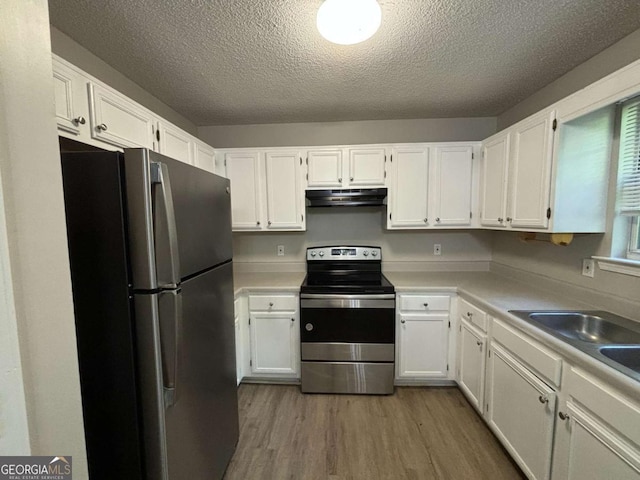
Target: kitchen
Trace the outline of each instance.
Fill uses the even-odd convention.
[[[6,349],[8,366],[19,359],[23,367],[9,369],[14,376],[11,401],[18,413],[10,417],[11,444],[22,446],[13,450],[46,454],[62,446],[82,465],[83,440],[77,376],[74,372],[74,338],[69,288],[60,278],[65,278],[66,244],[60,186],[47,180],[59,177],[59,160],[51,152],[56,149],[57,133],[52,123],[51,76],[49,37],[50,33],[46,1],[22,5],[10,3],[10,13],[3,16],[4,47],[14,54],[3,55],[3,70],[12,74],[5,79],[3,138],[9,139],[4,144],[2,177],[7,229],[3,265],[11,259],[10,276],[3,267],[4,283],[12,286],[7,331],[13,332]],[[582,261],[594,255],[612,257],[611,238],[613,219],[610,212],[605,235],[577,234],[567,248],[537,241],[520,242],[515,232],[460,229],[440,232],[385,230],[382,210],[366,209],[328,213],[306,209],[306,233],[235,233],[234,261],[242,274],[283,272],[293,278],[273,287],[298,287],[303,279],[306,246],[340,243],[369,245],[371,239],[382,248],[383,269],[396,288],[403,285],[399,273],[412,268],[421,289],[456,287],[461,298],[465,287],[457,284],[453,274],[437,275],[442,284],[426,282],[434,276],[419,276],[424,270],[489,271],[507,278],[518,278],[543,291],[553,289],[563,297],[637,320],[637,277],[603,269],[596,264],[593,278],[582,275]],[[637,60],[638,26],[628,28],[629,35],[598,54],[597,49],[585,57],[586,61],[545,89],[539,90],[519,105],[493,116],[455,119],[376,120],[315,124],[278,124],[256,121],[265,125],[192,127],[171,109],[134,84],[55,28],[51,29],[54,53],[220,151],[226,148],[271,148],[292,147],[301,150],[319,146],[463,142],[479,143],[516,122],[538,112]],[[55,362],[51,362],[50,338],[58,339]],[[553,341],[549,335],[535,338],[549,346]],[[637,18],[637,14],[616,18],[615,22]],[[284,246],[284,257],[277,257],[277,246]],[[441,245],[441,256],[434,255],[434,245]],[[549,234],[542,233],[535,240],[550,240]],[[49,266],[44,273],[37,268],[38,264]],[[517,309],[521,306],[504,304],[505,309]],[[456,116],[472,115],[470,110]],[[37,234],[46,228],[47,236]]]

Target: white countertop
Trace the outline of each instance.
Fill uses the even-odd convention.
[[[456,293],[482,308],[490,314],[498,316],[559,353],[574,364],[604,379],[627,394],[636,397],[640,394],[640,383],[582,352],[574,347],[509,313],[508,310],[565,310],[569,309],[596,310],[594,306],[580,302],[560,293],[555,293],[531,286],[513,279],[488,272],[385,272],[385,275],[394,286],[397,292],[441,292]],[[236,295],[246,290],[286,290],[298,292],[306,273],[242,273],[234,276]]]

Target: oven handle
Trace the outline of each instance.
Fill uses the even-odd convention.
[[[328,299],[351,300],[372,300],[395,299],[395,294],[367,294],[363,295],[353,294],[318,294],[304,293],[300,295],[300,299]]]
[[[353,296],[351,298],[335,296],[328,298],[301,298],[301,309],[366,309],[395,309],[395,298],[386,298],[376,299]]]

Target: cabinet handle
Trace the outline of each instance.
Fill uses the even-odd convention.
[[[540,395],[538,398],[540,403],[544,404],[548,404],[549,403],[549,399],[548,399],[547,395]]]
[[[467,312],[467,314],[466,314],[468,318],[472,318],[473,314],[472,312]]]
[[[295,319],[293,318],[291,318],[291,322],[295,322]]]
[[[355,177],[350,177],[350,181],[353,182],[354,178]]]
[[[255,224],[259,226],[261,223],[260,221],[256,221],[258,222]]]
[[[401,319],[401,323],[404,324],[406,322],[405,319]]]
[[[558,414],[559,418],[564,421],[570,419],[569,414],[566,414],[561,411],[559,411]]]
[[[338,182],[341,183],[342,183],[342,178],[338,178]]]
[[[270,308],[274,306],[274,303],[272,302],[270,302],[269,305]]]
[[[482,346],[482,342],[480,341],[475,342],[477,343],[477,346]]]
[[[423,221],[425,222],[423,223],[428,223],[428,219],[426,218],[425,217]]]
[[[272,222],[271,224],[271,221],[268,221],[268,226],[271,226]]]
[[[503,223],[504,219],[501,217],[500,217],[497,219],[499,223]]]
[[[512,218],[511,217],[507,217],[506,220],[507,222],[511,222],[512,220]]]
[[[83,125],[86,123],[86,119],[82,116],[79,116],[74,119],[73,118],[73,123],[75,123],[77,125]]]
[[[424,307],[428,307],[429,304],[428,303],[424,303],[423,305]]]
[[[435,219],[437,223],[440,223],[440,218],[438,217]]]
[[[106,124],[102,123],[103,124],[99,124],[96,128],[100,131],[107,131],[108,129]]]

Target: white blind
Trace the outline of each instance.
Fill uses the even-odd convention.
[[[640,97],[636,97],[623,105],[620,141],[620,153],[619,157],[617,207],[620,214],[633,216],[640,215]]]

